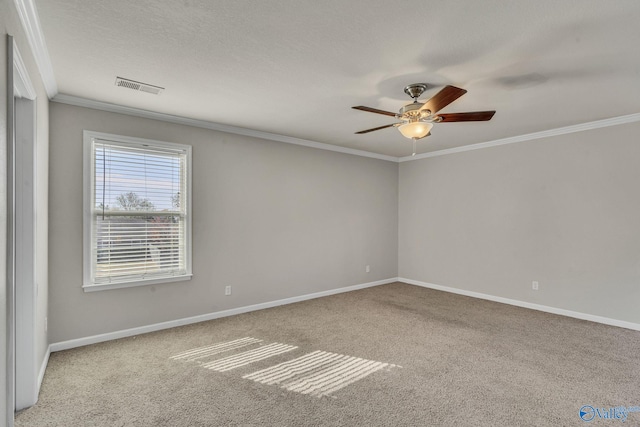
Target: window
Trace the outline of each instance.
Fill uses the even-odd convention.
[[[118,288],[191,279],[191,146],[85,131],[84,133],[84,291]]]

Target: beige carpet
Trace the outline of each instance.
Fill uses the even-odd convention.
[[[51,354],[37,405],[17,415],[17,427],[36,426],[329,426],[521,426],[640,425],[640,412],[623,412],[640,408],[640,332],[611,327],[397,283]],[[626,416],[626,423],[605,416]]]

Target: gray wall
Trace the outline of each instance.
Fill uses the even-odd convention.
[[[5,339],[7,302],[6,297],[6,196],[7,171],[6,167],[7,133],[7,113],[6,108],[7,86],[7,67],[6,34],[12,35],[15,39],[32,82],[37,93],[37,130],[36,152],[37,160],[36,185],[36,208],[37,212],[36,235],[36,280],[38,284],[38,294],[36,302],[36,358],[38,365],[35,369],[39,370],[44,359],[48,348],[47,334],[45,330],[45,321],[48,309],[48,256],[47,252],[48,242],[48,122],[49,115],[48,110],[49,103],[37,68],[20,22],[13,2],[8,0],[0,0],[0,27],[2,36],[0,42],[0,329],[2,333],[0,342],[0,424],[4,421],[7,413],[6,402],[5,368],[7,352]],[[9,413],[13,412],[10,408]]]
[[[50,233],[49,237],[50,299],[50,339],[52,343],[140,326],[390,278],[397,277],[397,229],[398,165],[394,163],[111,113],[56,103],[50,105]],[[82,129],[193,145],[193,280],[185,282],[85,293],[82,288]],[[225,285],[233,285],[233,296],[224,296]],[[365,273],[366,264],[371,265],[371,273]]]
[[[640,145],[638,141],[640,122],[403,163],[400,168],[399,216],[399,277],[631,322],[640,323],[640,199]],[[531,289],[532,280],[539,281],[540,290],[536,292]]]

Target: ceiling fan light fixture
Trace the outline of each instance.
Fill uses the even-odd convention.
[[[434,124],[430,122],[414,121],[400,125],[398,128],[404,137],[411,139],[420,139],[426,137],[429,133]]]

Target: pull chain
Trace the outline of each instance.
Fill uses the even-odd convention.
[[[413,142],[413,151],[412,156],[415,156],[416,154],[416,144],[417,138],[412,138]]]

